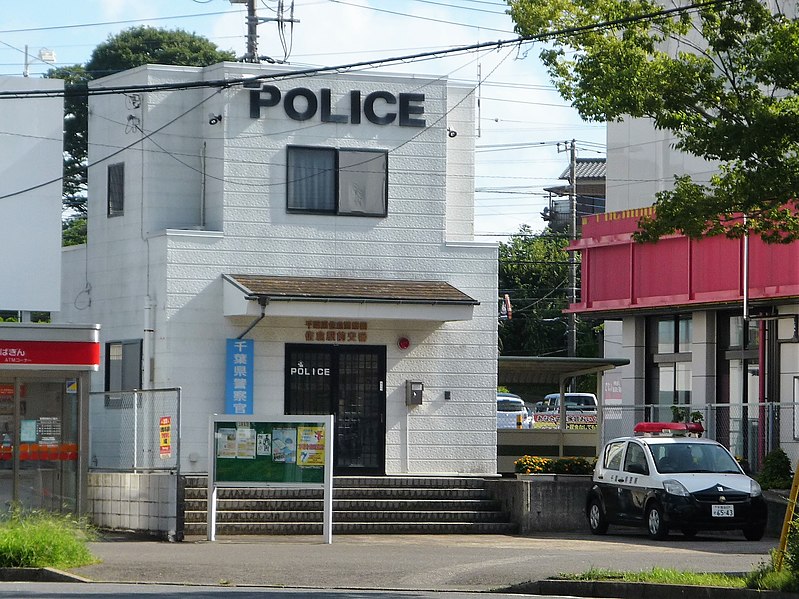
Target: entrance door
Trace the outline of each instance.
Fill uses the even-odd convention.
[[[288,344],[286,348],[286,385],[285,412],[289,415],[318,414],[334,414],[334,474],[382,475],[385,471],[385,390],[386,350],[381,346],[332,346],[301,344]]]
[[[77,381],[65,379],[40,379],[22,378],[0,380],[0,499],[3,503],[16,502],[24,508],[77,512],[78,474],[78,408]]]

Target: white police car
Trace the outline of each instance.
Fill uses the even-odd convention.
[[[653,539],[664,539],[671,529],[679,529],[686,537],[692,537],[700,530],[741,530],[748,541],[762,539],[766,524],[767,507],[758,483],[746,475],[730,452],[718,442],[698,437],[703,431],[700,424],[664,423],[641,423],[635,427],[636,436],[613,439],[606,444],[597,462],[593,476],[593,484],[586,501],[586,512],[591,532],[595,534],[605,534],[609,524],[644,526]]]

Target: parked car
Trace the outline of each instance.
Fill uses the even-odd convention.
[[[511,393],[497,392],[497,428],[530,428],[531,424],[531,418],[527,408],[520,396]]]
[[[570,429],[595,429],[597,425],[597,399],[595,395],[590,393],[570,393],[564,393],[566,412],[566,426]],[[545,396],[544,400],[535,404],[532,427],[537,428],[556,428],[560,426],[560,393],[553,393]]]
[[[590,393],[574,393],[570,392],[564,394],[565,402],[567,411],[597,411],[597,399],[595,395]],[[543,401],[536,403],[536,411],[544,412],[549,411],[555,412],[559,411],[560,403],[560,393],[552,393],[545,396]]]
[[[686,537],[693,537],[700,530],[741,530],[747,540],[754,541],[762,538],[766,525],[767,507],[758,483],[746,475],[736,460],[724,446],[715,441],[688,435],[693,427],[696,432],[702,426],[671,423],[645,423],[646,427],[638,424],[639,435],[614,439],[606,443],[595,467],[592,487],[586,498],[586,512],[591,533],[604,534],[610,525],[644,526],[653,539],[664,539],[671,529],[679,529]]]

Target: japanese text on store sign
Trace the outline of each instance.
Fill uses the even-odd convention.
[[[344,343],[366,343],[368,339],[367,332],[367,323],[360,321],[306,320],[306,327],[305,340],[309,342],[314,341]]]
[[[15,363],[19,364],[30,363],[33,361],[27,357],[24,349],[12,347],[2,347],[0,350],[0,363]]]
[[[253,414],[253,370],[254,344],[252,340],[234,339],[228,339],[226,357],[226,414]]]

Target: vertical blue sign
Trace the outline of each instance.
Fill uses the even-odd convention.
[[[237,339],[227,339],[226,352],[226,414],[232,414],[249,415],[253,414],[253,394],[254,344],[253,340]]]

